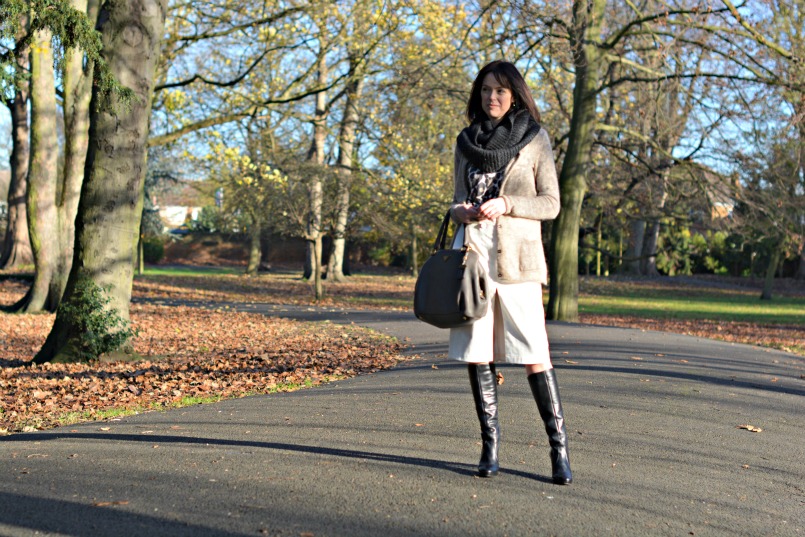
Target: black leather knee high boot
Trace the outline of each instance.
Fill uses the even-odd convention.
[[[483,477],[491,477],[497,475],[499,469],[498,452],[500,433],[498,415],[497,380],[494,364],[469,364],[468,369],[470,381],[476,409],[481,428],[482,444],[482,453],[478,468],[478,476]]]
[[[528,380],[541,417],[548,435],[551,448],[552,478],[554,483],[564,485],[572,483],[572,477],[568,455],[568,441],[555,371],[551,370],[529,375]]]

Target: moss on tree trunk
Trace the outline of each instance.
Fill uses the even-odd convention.
[[[117,312],[124,321],[128,321],[135,253],[139,234],[146,166],[146,148],[156,65],[166,12],[166,0],[130,0],[104,3],[99,18],[103,47],[101,55],[108,64],[111,72],[122,84],[134,91],[134,99],[127,105],[119,102],[116,95],[106,96],[93,87],[88,149],[83,182],[76,220],[73,261],[63,300],[70,300],[80,275],[85,275],[106,292],[109,302],[106,307]],[[75,361],[76,336],[72,328],[76,322],[60,311],[44,345],[35,358],[36,363],[51,361]]]
[[[55,202],[56,192],[58,150],[53,55],[50,31],[40,29],[34,36],[31,58],[31,113],[30,148],[31,153],[27,197],[27,214],[29,233],[36,269],[33,283],[23,299],[14,306],[16,310],[35,313],[44,309],[54,311],[59,299],[49,296],[51,278],[58,263],[58,216]]]
[[[28,224],[33,240],[36,271],[33,285],[23,299],[13,309],[26,312],[55,311],[63,295],[73,258],[74,225],[84,171],[88,140],[89,106],[93,71],[92,64],[84,62],[83,51],[69,48],[65,53],[61,75],[63,90],[62,114],[64,121],[63,166],[60,174],[53,155],[53,146],[57,147],[56,106],[51,37],[48,32],[37,32],[32,59],[32,99],[31,160],[33,165],[28,192]],[[71,0],[72,7],[79,11],[86,11],[90,20],[96,20],[98,11],[98,0]]]

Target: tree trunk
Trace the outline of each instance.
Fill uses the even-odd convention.
[[[14,99],[9,105],[12,125],[12,150],[10,158],[10,183],[9,187],[7,224],[0,262],[0,269],[9,269],[33,264],[34,260],[29,235],[26,207],[26,198],[29,162],[29,136],[28,113],[29,83],[24,79],[16,89]],[[17,69],[26,73],[30,67],[28,50],[18,50]]]
[[[640,260],[641,274],[652,277],[660,276],[656,264],[656,256],[659,243],[659,238],[661,227],[659,213],[647,224],[643,247],[643,251],[644,257]],[[667,195],[664,187],[656,210],[660,213],[663,211]],[[664,186],[664,177],[662,180]]]
[[[321,174],[313,173],[308,186],[308,195],[309,211],[306,224],[305,236],[307,253],[306,254],[305,279],[313,278],[314,284],[314,295],[316,302],[323,297],[322,272],[322,216],[323,194],[323,180]],[[325,91],[320,91],[316,97],[316,109],[314,121],[314,135],[308,158],[316,164],[323,170],[325,158],[326,125],[327,107],[327,95]],[[318,69],[318,86],[324,86],[327,81],[327,66],[325,53],[320,53]]]
[[[641,259],[638,261],[641,275],[652,277],[660,276],[656,266],[656,256],[659,243],[660,225],[661,216],[667,199],[667,194],[665,186],[666,182],[667,171],[661,172],[657,182],[660,190],[655,206],[651,208],[653,215],[646,223],[642,249]]]
[[[660,222],[659,218],[655,217],[647,224],[644,239],[643,251],[645,256],[641,258],[639,262],[640,266],[640,273],[645,276],[655,277],[659,275],[656,265],[656,256],[659,238],[660,228]]]
[[[363,87],[362,75],[356,73],[356,58],[351,58],[351,67],[354,75],[347,88],[345,109],[339,137],[338,182],[336,199],[337,209],[335,225],[333,231],[333,245],[328,267],[328,280],[335,282],[345,280],[344,262],[346,233],[348,220],[354,146],[359,116],[358,111],[358,102],[360,101]]]
[[[643,254],[643,249],[645,241],[646,220],[631,220],[630,227],[629,240],[626,252],[626,258],[629,259],[625,262],[623,272],[630,274],[637,275],[641,274],[640,267],[640,259]]]
[[[315,264],[315,246],[314,241],[305,238],[305,255],[303,273],[303,280],[309,280],[313,277]]]
[[[598,216],[596,219],[596,247],[595,260],[596,266],[595,273],[597,277],[602,276],[602,260],[603,238],[602,227],[603,229],[603,219],[604,213],[602,208],[599,212]]]
[[[646,257],[641,262],[641,271],[643,275],[655,277],[659,275],[656,265],[656,256],[659,243],[659,237],[661,229],[660,219],[664,211],[668,196],[667,187],[671,163],[667,161],[662,161],[659,166],[663,169],[657,178],[659,191],[657,195],[656,205],[653,209],[657,215],[651,221],[649,226],[647,226],[646,235],[644,242],[643,252]],[[666,150],[670,153],[675,145],[676,141],[667,141],[665,145]]]
[[[144,275],[144,243],[143,238],[141,233],[138,240],[137,255],[137,275]]]
[[[63,294],[72,264],[75,230],[75,221],[84,174],[85,163],[88,145],[89,111],[93,78],[93,63],[84,61],[83,51],[73,49],[65,52],[63,80],[64,92],[64,166],[62,180],[57,186],[56,206],[57,210],[58,251],[57,262],[50,284],[50,295],[57,306]],[[71,0],[71,5],[78,11],[86,12],[90,20],[97,21],[98,7],[98,0]]]
[[[138,243],[146,166],[146,148],[155,72],[167,7],[167,0],[130,0],[126,2],[104,2],[98,21],[103,45],[101,54],[108,64],[113,75],[125,86],[132,89],[135,95],[130,104],[124,104],[115,96],[109,96],[109,102],[93,87],[88,150],[83,183],[76,221],[74,255],[64,299],[68,301],[80,277],[88,277],[105,292],[110,301],[105,308],[115,311],[126,322],[129,318],[134,253]],[[33,361],[37,363],[77,360],[76,349],[81,336],[74,328],[75,322],[60,310],[46,342]]]
[[[322,299],[324,295],[323,280],[322,271],[323,273],[322,260],[323,250],[322,241],[323,239],[321,233],[313,242],[313,247],[312,256],[313,262],[312,267],[313,271],[314,293],[314,300],[318,301]]]
[[[35,210],[29,216],[29,228],[37,233],[39,253],[36,259],[36,273],[34,283],[25,298],[16,305],[17,309],[28,312],[45,310],[55,311],[63,295],[72,262],[75,219],[83,176],[87,145],[89,103],[91,94],[92,64],[85,65],[83,54],[80,50],[65,51],[63,79],[64,95],[63,109],[64,123],[64,165],[61,178],[56,168],[44,175],[39,169],[34,176],[33,193],[29,182],[29,206],[33,199]],[[40,115],[38,133],[34,133],[32,117],[32,137],[55,137],[55,109],[54,79],[51,64],[38,66],[32,78],[37,90],[31,101],[40,101],[40,112],[49,113],[52,105],[53,121]],[[71,0],[71,6],[80,11],[86,11],[92,20],[97,19],[97,0],[92,0],[88,7],[88,0]],[[49,42],[37,49],[37,57],[52,58]],[[45,150],[43,145],[32,148],[32,160],[40,160],[39,150]],[[50,158],[43,154],[42,159]]]
[[[800,122],[799,127],[799,158],[800,176],[805,182],[805,122]],[[805,239],[803,239],[800,252],[799,263],[797,271],[794,276],[796,280],[805,280]],[[805,96],[802,96],[801,101],[802,106],[798,110],[801,118],[805,111]],[[805,183],[803,183],[803,187],[805,187]]]
[[[46,30],[39,30],[34,35],[31,58],[31,122],[30,163],[27,194],[27,214],[31,244],[34,256],[35,266],[34,282],[24,297],[12,308],[22,312],[54,311],[59,297],[49,296],[50,282],[58,264],[58,216],[55,202],[56,196],[58,150],[55,87],[51,33]]]
[[[249,253],[249,257],[245,274],[251,276],[256,276],[258,273],[262,255],[261,246],[261,241],[262,227],[259,219],[252,217],[252,222],[249,231],[250,244]]]
[[[797,271],[795,275],[795,279],[800,280],[805,280],[805,238],[801,246],[799,261],[799,266]]]
[[[778,266],[780,263],[782,249],[780,245],[776,245],[772,251],[765,275],[763,289],[760,298],[762,300],[771,300],[775,276]]]
[[[410,229],[411,237],[411,271],[413,276],[416,277],[418,274],[418,243],[415,224],[412,220]]]
[[[589,167],[596,119],[597,87],[599,81],[602,52],[598,50],[592,40],[599,37],[606,2],[602,0],[575,0],[573,6],[573,28],[572,45],[574,53],[575,77],[573,108],[567,152],[559,178],[561,205],[560,213],[553,225],[550,252],[550,295],[547,311],[548,319],[576,322],[578,318],[578,248],[580,216],[584,195],[587,189],[586,171]]]

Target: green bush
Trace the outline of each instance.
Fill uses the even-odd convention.
[[[157,237],[145,237],[143,240],[143,258],[146,263],[157,263],[162,260],[165,254],[165,249],[163,241]]]
[[[224,222],[225,219],[220,210],[214,206],[204,206],[200,211],[197,219],[190,222],[190,229],[193,231],[208,233],[212,233],[223,230],[226,224]]]
[[[371,261],[374,265],[385,266],[389,266],[392,260],[393,255],[389,244],[384,243],[369,249],[368,256]]]
[[[137,332],[129,327],[129,321],[122,319],[117,310],[108,306],[111,300],[107,295],[112,286],[99,287],[88,275],[79,275],[73,291],[66,300],[61,303],[58,309],[58,316],[64,319],[70,327],[70,337],[76,341],[75,354],[82,361],[96,360],[103,354],[121,349]]]
[[[669,276],[686,275],[692,274],[692,266],[691,257],[693,246],[693,242],[690,231],[687,227],[679,226],[663,226],[660,238],[660,244],[656,261],[657,268],[661,273]]]

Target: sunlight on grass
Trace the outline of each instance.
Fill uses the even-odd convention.
[[[792,324],[805,325],[805,300],[792,298],[780,298],[770,302],[760,301],[757,297],[744,295],[724,295],[716,297],[708,296],[697,299],[689,297],[679,298],[671,298],[664,296],[646,296],[638,297],[616,296],[600,296],[582,295],[579,300],[579,313],[609,315],[625,315],[648,318],[671,319],[702,319],[751,322],[757,323]]]
[[[210,396],[185,396],[180,399],[169,404],[167,407],[172,408],[179,408],[201,404],[220,402],[224,398],[220,395],[212,395]]]
[[[147,266],[142,275],[135,275],[135,277],[166,276],[196,276],[219,275],[231,275],[244,273],[243,268],[237,267],[226,267],[214,266],[208,267],[186,266],[160,266]]]
[[[356,307],[376,307],[413,308],[413,297],[409,299],[385,297],[345,297],[344,300],[346,305]]]
[[[100,421],[135,415],[140,413],[146,409],[141,406],[130,408],[115,408],[99,410],[91,410],[80,412],[70,412],[60,416],[58,420],[59,424],[63,426],[90,421]]]

